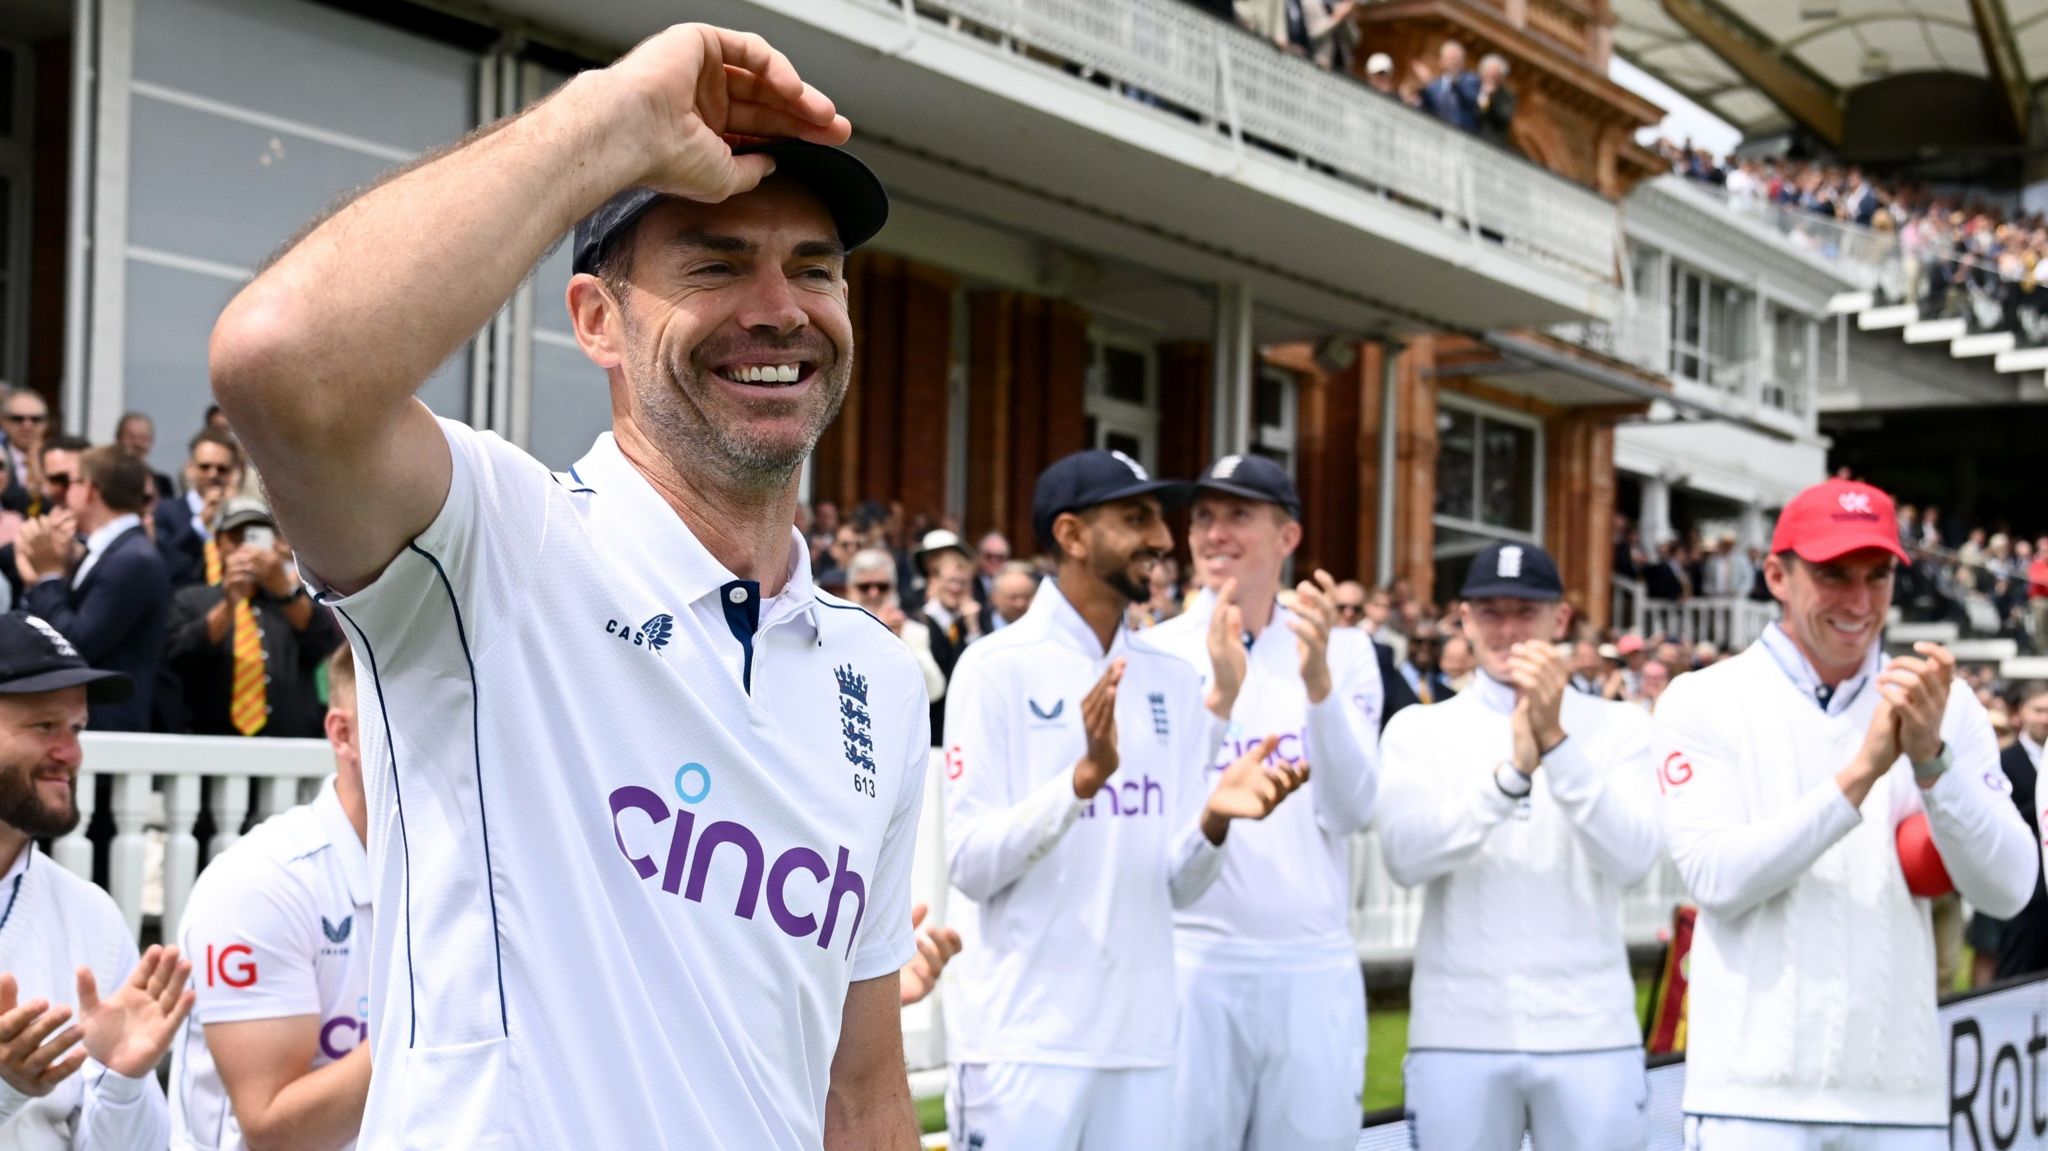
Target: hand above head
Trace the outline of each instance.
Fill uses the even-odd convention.
[[[1878,689],[1896,715],[1898,750],[1917,764],[1934,760],[1942,750],[1941,726],[1955,672],[1955,657],[1938,644],[1923,642],[1914,644],[1917,655],[1892,658],[1878,675]]]
[[[19,1093],[32,1097],[46,1096],[59,1082],[78,1071],[87,1057],[87,1051],[78,1045],[84,1034],[79,1026],[63,1027],[73,1014],[69,1007],[53,1006],[41,998],[18,1004],[18,985],[12,974],[0,974],[0,1081]]]
[[[1212,669],[1210,686],[1205,698],[1205,704],[1213,715],[1227,721],[1247,673],[1248,654],[1243,640],[1244,630],[1242,610],[1235,603],[1238,585],[1236,579],[1229,579],[1217,590],[1215,607],[1207,635],[1206,646]]]
[[[1268,734],[1255,746],[1225,768],[1211,792],[1201,818],[1202,833],[1213,843],[1222,844],[1229,822],[1238,819],[1262,820],[1284,799],[1307,782],[1311,770],[1305,760],[1291,763],[1270,760],[1279,742],[1278,734]]]
[[[1125,666],[1123,659],[1112,660],[1104,674],[1081,701],[1081,717],[1087,744],[1086,752],[1074,769],[1074,790],[1078,798],[1089,801],[1103,787],[1120,765],[1115,718],[1116,695]]]
[[[1332,679],[1328,661],[1328,647],[1335,616],[1333,597],[1336,585],[1332,575],[1318,568],[1312,579],[1297,584],[1295,602],[1289,626],[1296,636],[1300,672],[1310,704],[1320,704],[1332,691]]]
[[[101,1000],[90,968],[80,967],[77,972],[79,1016],[85,1047],[94,1059],[118,1074],[137,1079],[152,1072],[170,1045],[195,1000],[196,992],[188,987],[192,964],[180,958],[176,947],[152,946],[142,957],[126,982],[113,994]]]
[[[901,1004],[906,1006],[920,1001],[930,994],[949,960],[963,948],[963,942],[957,930],[946,927],[923,927],[929,911],[929,905],[920,901],[912,907],[912,918],[917,954],[900,970]]]
[[[773,164],[766,156],[733,156],[732,137],[792,137],[827,145],[843,144],[850,136],[850,124],[823,94],[804,83],[788,59],[760,36],[699,24],[677,24],[645,40],[604,72],[630,99],[649,144],[646,171],[635,181],[686,198],[714,203],[749,190],[769,174]]]

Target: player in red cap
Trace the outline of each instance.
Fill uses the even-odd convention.
[[[1954,658],[1937,644],[1917,643],[1914,655],[1885,659],[1880,644],[1901,551],[1892,499],[1870,485],[1832,479],[1802,492],[1782,511],[1764,571],[1782,617],[1742,654],[1673,682],[1655,714],[1655,745],[1670,853],[1700,909],[1692,955],[1686,1110],[1689,1148],[1776,1151],[1846,1147],[1879,1151],[1930,1151],[1947,1146],[1947,1069],[1937,1024],[1934,948],[1928,903],[1910,888],[1896,829],[1923,813],[1932,845],[1956,890],[1987,915],[2010,917],[2027,902],[2040,867],[2039,850],[2011,802],[1988,717],[1971,691],[1950,691]]]

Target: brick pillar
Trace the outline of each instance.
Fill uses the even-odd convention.
[[[1568,598],[1578,606],[1581,615],[1604,628],[1611,609],[1611,537],[1615,495],[1613,456],[1614,431],[1610,416],[1564,413],[1546,421],[1545,546],[1557,560]]]
[[[849,507],[860,500],[903,501],[907,516],[945,512],[949,427],[949,388],[953,277],[939,270],[887,255],[857,251],[847,262],[851,318],[856,350],[853,376],[841,414],[821,439],[813,461],[814,493]]]
[[[1350,368],[1333,372],[1317,371],[1302,378],[1298,389],[1297,484],[1303,497],[1304,537],[1296,558],[1295,573],[1304,577],[1320,567],[1340,580],[1352,577],[1370,583],[1373,570],[1361,567],[1361,537],[1369,533],[1374,510],[1366,508],[1361,465],[1369,447],[1363,440],[1364,409],[1370,368],[1370,392],[1377,403],[1379,357],[1360,354]],[[1369,446],[1370,457],[1377,460],[1377,443]],[[1377,427],[1377,411],[1371,418]]]
[[[1050,462],[1085,447],[1085,385],[1089,356],[1086,313],[1071,303],[1013,292],[976,293],[970,301],[971,331],[968,422],[968,493],[966,526],[972,534],[994,529],[1008,534],[1018,555],[1035,550],[1030,511],[1036,477]]]
[[[1435,469],[1438,455],[1437,398],[1435,385],[1429,374],[1435,366],[1436,344],[1433,337],[1416,340],[1405,347],[1396,362],[1396,458],[1395,577],[1408,579],[1416,597],[1425,602],[1433,602]]]

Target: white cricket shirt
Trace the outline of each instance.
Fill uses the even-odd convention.
[[[929,740],[924,679],[910,651],[872,616],[814,589],[801,536],[791,528],[791,578],[772,602],[719,565],[607,435],[560,477],[496,436],[442,420],[455,462],[449,495],[436,520],[366,590],[328,597],[356,649],[375,923],[370,988],[375,1065],[361,1147],[721,1147],[816,1151],[848,983],[890,976],[913,954],[908,883]]]
[[[975,940],[947,969],[943,1002],[950,1063],[1024,1062],[1103,1068],[1166,1067],[1173,1060],[1177,1016],[1171,915],[1213,883],[1224,851],[1208,841],[1197,824],[1208,793],[1204,771],[1224,726],[1207,711],[1194,668],[1120,627],[1108,649],[1048,578],[1022,618],[967,648],[951,678],[946,716],[946,838],[950,880],[975,906],[963,931]],[[1087,748],[1080,707],[1085,696],[1118,657],[1126,662],[1115,705],[1119,767],[1093,800],[1079,800],[1073,789],[1073,768]],[[1246,826],[1236,820],[1225,845]]]
[[[1937,1025],[1934,945],[1928,904],[1908,892],[1896,848],[1896,824],[1924,809],[1932,839],[1956,888],[1976,909],[1998,919],[2018,913],[2032,894],[2041,852],[2012,802],[1989,719],[1971,690],[1951,689],[1941,730],[1953,763],[1931,789],[1921,789],[1902,756],[1856,808],[1833,779],[1855,757],[1882,696],[1871,681],[1882,661],[1874,644],[1859,675],[1838,685],[1824,709],[1814,693],[1820,679],[1776,624],[1737,657],[1675,679],[1657,708],[1655,749],[1671,856],[1700,909],[1691,949],[1685,1111],[1696,1114],[1807,1122],[1944,1127],[1948,1118],[1948,1042]]]
[[[367,851],[348,819],[330,777],[311,803],[293,808],[261,824],[210,863],[195,884],[178,934],[181,953],[192,961],[196,1004],[175,1044],[170,1081],[173,1148],[182,1151],[240,1151],[246,1145],[204,1035],[206,1024],[318,1015],[317,1044],[309,1072],[341,1059],[368,1037],[371,895]]]
[[[1632,706],[1565,691],[1558,716],[1567,739],[1542,760],[1526,799],[1511,799],[1495,782],[1495,769],[1512,758],[1514,689],[1479,672],[1468,689],[1442,703],[1405,709],[1391,719],[1383,739],[1379,827],[1387,871],[1402,886],[1426,885],[1411,988],[1409,1048],[1570,1053],[1641,1045],[1620,915],[1620,892],[1645,877],[1661,850],[1646,715]]]
[[[0,971],[16,977],[19,1004],[40,998],[61,1006],[77,1006],[76,969],[83,965],[92,969],[101,998],[109,997],[128,979],[139,959],[137,945],[118,907],[106,892],[55,863],[30,842],[0,878]],[[83,1067],[57,1084],[47,1095],[31,1099],[0,1081],[0,1147],[13,1151],[127,1151],[164,1146],[170,1130],[164,1096],[154,1073],[137,1078],[125,1077],[88,1058]]]
[[[1311,707],[1301,678],[1297,638],[1287,623],[1294,615],[1276,601],[1270,620],[1247,651],[1247,672],[1222,743],[1205,777],[1208,783],[1267,734],[1280,736],[1273,758],[1312,765],[1306,802],[1284,802],[1261,822],[1240,821],[1232,830],[1218,879],[1205,894],[1175,915],[1177,953],[1183,965],[1245,967],[1260,970],[1357,963],[1349,925],[1350,890],[1349,836],[1371,823],[1378,786],[1377,748],[1383,699],[1376,656],[1369,636],[1354,628],[1332,628],[1327,649],[1333,690],[1320,704]],[[1185,613],[1145,632],[1145,639],[1195,666],[1205,688],[1212,674],[1206,638],[1217,602],[1213,593],[1204,589]]]

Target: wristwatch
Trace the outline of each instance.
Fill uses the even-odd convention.
[[[1950,750],[1944,740],[1934,758],[1925,761],[1911,760],[1911,766],[1917,783],[1924,787],[1932,784],[1953,764]]]
[[[1520,800],[1528,797],[1533,789],[1533,778],[1520,772],[1511,761],[1502,761],[1494,770],[1494,782],[1497,788],[1511,799]]]

